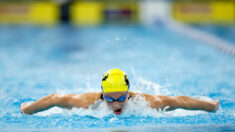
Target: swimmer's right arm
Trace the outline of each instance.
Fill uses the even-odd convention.
[[[100,99],[101,93],[102,92],[96,92],[98,93],[93,92],[95,93],[86,93],[78,95],[74,94],[61,95],[57,94],[52,94],[44,97],[28,105],[26,104],[28,103],[22,103],[21,106],[21,112],[27,114],[32,114],[49,109],[50,108],[56,106],[64,108],[70,109],[74,107],[81,108],[87,108],[96,101]]]
[[[173,96],[155,95],[155,96],[153,95],[143,94],[146,100],[150,102],[150,106],[153,108],[159,108],[164,109],[165,107],[167,111],[169,110],[173,110],[179,108],[181,108],[189,110],[202,110],[210,112],[216,111],[218,109],[219,105],[219,101],[215,100],[211,101],[206,101],[190,97],[186,96]]]

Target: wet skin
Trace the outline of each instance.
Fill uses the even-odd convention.
[[[123,102],[113,101],[115,102],[109,102],[104,98],[105,101],[110,109],[113,110],[114,113],[118,115],[120,115],[125,107],[128,100],[129,93],[126,98]],[[104,94],[107,95],[105,96],[112,98],[116,100],[117,99],[123,96],[125,96],[126,92],[109,92]]]
[[[104,100],[108,106],[114,113],[115,114],[120,115],[123,111],[124,110],[127,103],[129,97],[134,98],[138,95],[144,97],[147,102],[149,102],[150,107],[154,109],[164,108],[167,106],[170,108],[166,110],[173,110],[179,108],[181,108],[191,110],[202,110],[210,112],[213,112],[217,110],[219,106],[219,101],[217,100],[210,101],[206,101],[186,96],[174,96],[156,95],[144,94],[136,93],[129,91],[127,96],[123,102],[113,101],[115,102],[108,102],[104,97]],[[88,109],[90,105],[94,104],[96,101],[100,100],[100,98],[102,94],[102,92],[92,92],[90,93],[84,93],[79,95],[75,94],[65,94],[67,95],[52,94],[44,97],[34,102],[29,105],[26,104],[26,102],[21,104],[21,112],[27,114],[32,114],[49,109],[50,108],[56,106],[63,108],[71,109],[71,108],[75,107],[80,108],[84,108]],[[106,96],[115,100],[125,95],[127,93],[125,92],[111,92],[109,93],[105,93]]]

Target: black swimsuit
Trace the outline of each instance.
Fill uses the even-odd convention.
[[[101,100],[104,100],[103,93],[102,93],[100,97]]]

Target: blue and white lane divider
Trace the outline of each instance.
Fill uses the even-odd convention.
[[[216,36],[205,32],[197,29],[188,25],[186,25],[182,23],[176,22],[172,22],[168,21],[166,25],[170,28],[177,32],[181,33],[192,38],[200,41],[219,50],[221,52],[232,56],[235,57],[235,44],[233,44],[222,39]]]

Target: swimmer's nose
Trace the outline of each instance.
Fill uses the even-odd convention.
[[[115,101],[114,103],[113,101],[113,108],[116,109],[120,109],[121,108],[121,104],[120,106],[119,102]]]

